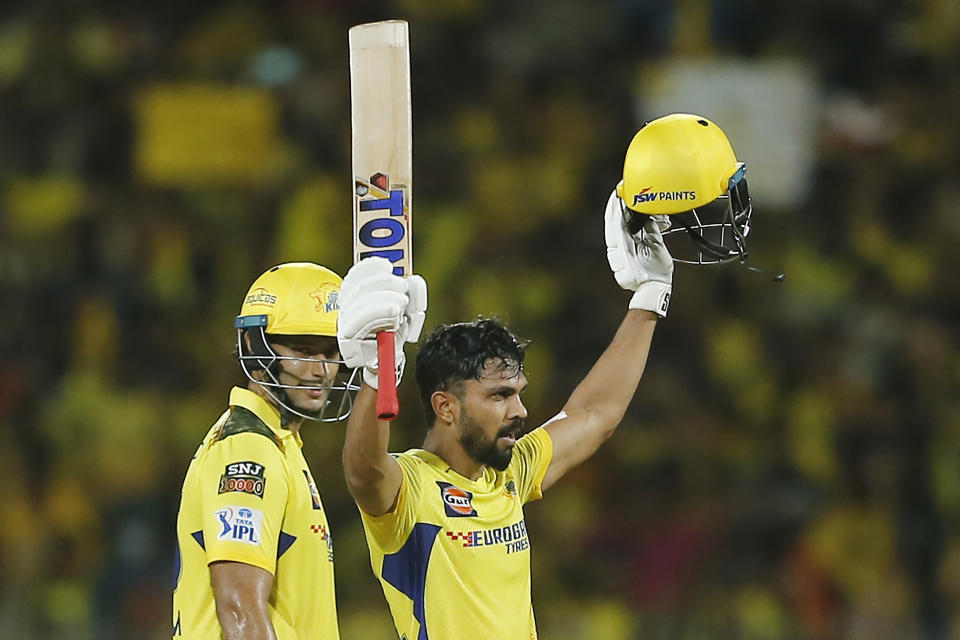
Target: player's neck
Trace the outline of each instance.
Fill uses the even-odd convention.
[[[280,420],[281,427],[294,433],[298,434],[304,418],[299,417],[292,413],[283,409],[263,385],[250,381],[247,388],[260,396],[278,413]]]
[[[440,425],[436,425],[428,431],[421,448],[434,454],[446,462],[450,469],[471,480],[476,480],[482,475],[484,466],[469,456],[455,437],[448,437],[440,430],[444,428]]]

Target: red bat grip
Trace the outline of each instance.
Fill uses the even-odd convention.
[[[376,407],[377,415],[380,420],[391,421],[397,417],[399,408],[398,403],[396,376],[395,345],[395,332],[382,331],[377,334],[378,352],[378,390]]]

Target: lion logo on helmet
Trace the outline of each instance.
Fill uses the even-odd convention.
[[[335,284],[329,283],[325,283],[309,294],[315,301],[315,311],[323,313],[329,313],[339,311],[339,289]]]

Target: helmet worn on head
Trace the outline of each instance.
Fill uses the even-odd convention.
[[[645,124],[635,135],[626,152],[622,181],[615,187],[632,231],[641,229],[644,215],[669,215],[670,228],[662,232],[676,261],[698,264],[712,264],[737,259],[743,261],[747,256],[745,239],[749,232],[752,209],[745,178],[746,164],[738,161],[725,133],[713,122],[699,115],[678,113],[661,117]],[[680,236],[692,240],[693,250],[678,244]]]
[[[315,336],[336,338],[339,307],[338,299],[342,278],[330,269],[313,263],[299,262],[282,264],[271,268],[256,279],[247,292],[236,320],[239,360],[242,368],[248,379],[264,388],[283,411],[303,418],[331,422],[347,417],[352,407],[352,396],[359,388],[355,370],[348,370],[342,360],[279,355],[271,344],[280,340],[279,336]],[[323,363],[338,372],[329,379],[317,384],[284,384],[280,379],[284,361]],[[327,392],[327,402],[319,415],[308,414],[294,407],[287,394],[286,389],[322,390]]]
[[[312,263],[301,262],[282,264],[269,269],[254,281],[245,297],[238,318],[238,327],[242,319],[245,326],[263,326],[267,334],[331,336],[336,337],[337,316],[339,309],[338,296],[342,278],[328,268]]]

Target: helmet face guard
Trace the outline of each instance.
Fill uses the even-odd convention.
[[[250,381],[262,386],[272,399],[285,411],[300,418],[324,422],[337,422],[348,417],[352,409],[353,399],[361,386],[360,369],[349,369],[343,360],[330,360],[319,358],[280,356],[270,345],[265,331],[267,316],[247,316],[236,318],[238,358],[243,372]],[[279,379],[284,361],[302,362],[311,364],[318,363],[336,368],[337,372],[334,376],[317,384],[284,384]],[[318,414],[310,414],[293,406],[286,389],[323,391],[327,394],[323,406]],[[251,341],[249,347],[244,340],[245,333]]]
[[[746,164],[738,163],[737,169],[729,180],[727,191],[711,202],[688,211],[664,216],[671,226],[662,232],[667,247],[676,262],[701,265],[718,264],[735,261],[744,262],[748,256],[746,239],[751,229],[752,205],[745,176]],[[646,216],[632,211],[624,207],[628,220],[628,227],[632,234],[641,229]]]

